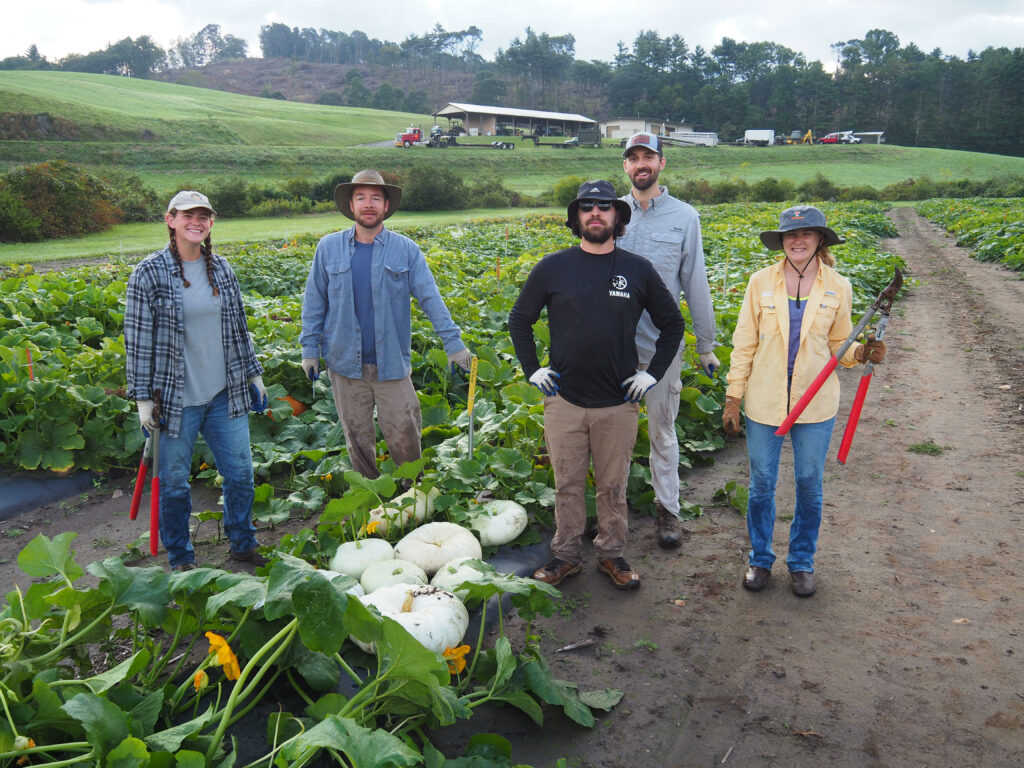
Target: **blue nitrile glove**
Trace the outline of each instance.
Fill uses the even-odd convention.
[[[560,378],[560,374],[547,367],[543,367],[536,370],[529,380],[531,384],[537,387],[547,396],[553,396],[559,389],[558,385],[555,381],[556,378]]]
[[[269,404],[268,395],[261,376],[255,376],[249,380],[250,404],[250,409],[255,412],[260,413],[266,410]]]
[[[704,372],[709,378],[713,376],[715,372],[720,365],[719,361],[713,352],[707,352],[705,353],[700,353],[699,358],[701,366]]]
[[[319,358],[302,358],[301,367],[311,382],[318,380],[320,375]]]
[[[658,382],[652,375],[644,371],[638,371],[635,375],[628,378],[620,384],[627,390],[624,399],[634,403],[638,403],[642,400],[645,393]]]

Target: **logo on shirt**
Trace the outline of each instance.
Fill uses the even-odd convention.
[[[609,290],[609,295],[613,297],[626,298],[630,298],[630,293],[626,290],[628,286],[628,282],[625,276],[621,275],[615,275],[611,277],[610,282],[611,290]]]

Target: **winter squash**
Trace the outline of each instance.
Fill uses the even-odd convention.
[[[373,509],[369,514],[368,523],[378,522],[375,533],[382,536],[386,536],[390,526],[407,527],[415,520],[416,525],[423,523],[433,512],[434,500],[441,494],[437,488],[432,488],[427,493],[417,489],[410,489],[391,500],[389,503],[396,503],[398,508],[381,506]]]
[[[456,558],[469,556],[479,558],[483,555],[480,543],[472,533],[461,525],[445,522],[432,522],[423,525],[410,532],[395,545],[395,556],[419,565],[430,576],[437,572],[443,565]]]
[[[481,542],[485,546],[498,546],[506,544],[517,538],[528,526],[528,516],[525,508],[511,500],[493,500],[474,506],[469,510],[469,524],[479,533]]]
[[[455,588],[467,581],[476,581],[481,575],[482,571],[494,572],[493,566],[484,563],[478,558],[469,556],[457,558],[447,563],[439,569],[430,581],[431,585],[436,586],[451,592],[464,601],[468,593],[464,590],[459,590]]]
[[[461,643],[469,623],[468,611],[456,596],[437,587],[400,583],[382,587],[360,599],[365,605],[374,607],[384,616],[395,620],[427,649],[440,653]],[[374,653],[374,646],[352,638],[365,651]]]
[[[367,567],[360,578],[360,582],[366,594],[370,594],[383,587],[398,583],[426,585],[428,581],[426,574],[419,566],[411,562],[395,558],[376,562]]]
[[[370,538],[344,542],[340,544],[330,562],[330,569],[353,577],[358,580],[366,568],[374,562],[393,559],[396,555],[390,543],[382,539]]]

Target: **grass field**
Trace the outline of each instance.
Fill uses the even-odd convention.
[[[167,241],[167,230],[162,223],[134,223],[117,226],[108,231],[83,237],[24,244],[0,244],[0,265],[9,265],[148,254],[163,247]],[[285,218],[217,219],[212,235],[215,247],[231,243],[252,242],[286,239],[305,234],[324,234],[351,226],[351,222],[338,212]],[[503,211],[491,209],[477,209],[448,212],[398,212],[388,220],[388,227],[398,231],[407,228],[461,223],[476,219],[517,218],[525,215],[561,213],[561,209],[540,208]]]
[[[509,188],[532,196],[549,190],[558,179],[572,174],[590,178],[621,174],[618,147],[557,149],[520,141],[515,151],[381,147],[365,145],[389,140],[410,123],[430,127],[431,116],[285,102],[152,81],[76,73],[0,71],[0,113],[48,114],[71,122],[77,129],[74,141],[0,141],[0,168],[59,157],[87,165],[131,170],[164,195],[188,185],[200,186],[215,178],[236,174],[252,183],[277,183],[292,177],[320,177],[370,166],[398,172],[416,162],[452,168],[467,179],[500,176]],[[929,177],[935,180],[966,178],[982,179],[1024,173],[1024,158],[885,145],[853,146],[789,146],[757,148],[726,146],[667,149],[669,182],[693,178],[757,180],[772,177],[800,183],[821,172],[838,184],[880,187],[911,178]]]

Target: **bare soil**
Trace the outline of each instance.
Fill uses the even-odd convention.
[[[711,467],[684,472],[686,499],[704,506],[704,515],[687,523],[681,549],[664,551],[655,544],[653,518],[633,517],[627,558],[645,579],[639,592],[619,593],[592,565],[563,584],[561,610],[534,626],[557,677],[578,683],[581,689],[622,689],[623,700],[591,729],[580,728],[552,709],[542,729],[510,708],[478,713],[464,725],[435,734],[438,746],[455,757],[473,732],[500,732],[512,742],[515,762],[548,768],[560,757],[579,768],[658,764],[667,768],[728,765],[815,768],[825,765],[907,768],[926,766],[1019,766],[1024,764],[1024,625],[1020,593],[1024,582],[1024,364],[1024,280],[998,266],[976,263],[946,235],[907,209],[893,211],[901,236],[883,244],[903,256],[915,285],[898,299],[889,329],[887,361],[876,371],[847,465],[833,460],[860,371],[842,371],[844,395],[825,482],[825,512],[816,562],[819,592],[807,600],[792,595],[784,565],[792,492],[791,462],[784,451],[775,546],[779,559],[766,591],[750,594],[740,586],[748,546],[744,518],[729,506],[715,506],[713,494],[731,480],[746,483],[747,467],[743,440],[733,441]],[[77,559],[83,564],[124,551],[145,529],[144,513],[129,522],[130,477],[117,484],[0,522],[0,581],[28,583],[13,562],[19,549],[35,534],[77,530]],[[214,541],[212,525],[200,533],[199,561],[220,565],[227,561],[227,543]],[[196,493],[196,508],[214,508],[216,496],[207,489]],[[598,642],[578,650],[557,650],[590,636]],[[523,627],[512,621],[510,635],[521,643]],[[280,532],[262,534],[271,543]],[[924,443],[931,453],[912,451]]]

